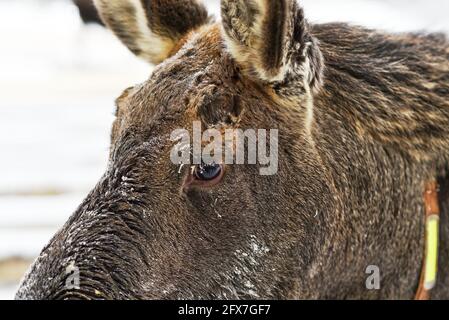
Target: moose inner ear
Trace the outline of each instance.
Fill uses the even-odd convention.
[[[287,77],[297,79],[299,75],[304,79],[306,84],[314,89],[320,84],[323,59],[316,40],[308,32],[302,8],[297,5],[296,0],[221,0],[221,12],[226,44],[232,56],[248,75],[263,81],[271,83],[280,83],[285,82]]]
[[[179,42],[188,32],[197,28],[209,22],[208,14],[206,8],[197,0],[94,0],[97,8],[103,21],[130,50],[136,55],[154,64],[158,64],[173,54],[176,47]]]

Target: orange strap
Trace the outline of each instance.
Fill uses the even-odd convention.
[[[426,225],[424,258],[418,289],[415,296],[415,300],[430,300],[430,292],[433,286],[429,287],[426,283],[426,266],[428,262],[429,256],[429,236],[430,238],[428,225],[431,219],[438,219],[440,212],[438,194],[438,185],[436,181],[431,181],[426,183],[424,195],[425,211]],[[433,261],[433,264],[436,269],[437,261]],[[438,235],[432,235],[432,237],[438,237]]]

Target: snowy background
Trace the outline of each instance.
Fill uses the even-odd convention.
[[[110,127],[113,120],[114,100],[124,89],[147,78],[151,70],[150,66],[134,58],[109,32],[98,26],[81,24],[76,7],[67,0],[0,0],[0,299],[12,299],[20,277],[45,244],[76,208],[104,171],[107,159]],[[449,0],[301,0],[307,15],[312,22],[345,21],[392,31],[425,30],[449,32]],[[219,0],[206,0],[207,5],[218,15]]]

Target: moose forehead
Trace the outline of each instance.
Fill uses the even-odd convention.
[[[184,125],[191,128],[192,121],[200,120],[209,127],[219,124],[233,124],[241,114],[243,105],[262,105],[265,95],[263,88],[241,74],[238,66],[227,51],[221,35],[220,26],[216,24],[206,26],[195,32],[190,33],[183,39],[179,49],[175,54],[157,66],[147,81],[133,88],[126,90],[122,96],[117,99],[117,115],[121,122],[133,127],[154,125],[163,121],[165,128],[169,129],[172,122],[174,126]],[[243,92],[245,92],[245,101],[241,101]]]

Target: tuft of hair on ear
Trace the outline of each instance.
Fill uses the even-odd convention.
[[[223,33],[226,45],[231,55],[248,75],[252,77],[268,83],[280,85],[303,79],[307,86],[313,90],[319,88],[321,83],[323,66],[323,57],[319,48],[318,41],[309,34],[308,27],[302,7],[301,9],[295,0],[221,0],[221,11],[223,27]]]
[[[94,0],[95,5],[105,25],[114,32],[117,37],[137,56],[153,64],[157,64],[174,54],[178,44],[189,32],[209,23],[209,17],[205,6],[198,0]]]

